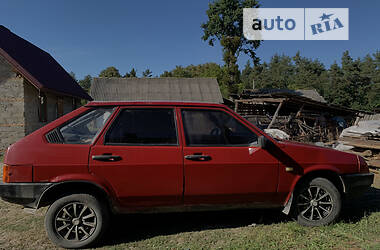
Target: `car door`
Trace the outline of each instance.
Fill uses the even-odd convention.
[[[181,113],[185,143],[184,147],[185,203],[195,204],[216,203],[269,203],[274,202],[277,189],[279,162],[267,152],[257,146],[258,136],[251,128],[225,110],[216,108],[201,109],[197,108],[182,108]]]
[[[174,109],[169,107],[126,107],[121,109],[110,126],[109,126],[96,144],[91,150],[89,163],[90,169],[94,174],[103,178],[111,185],[121,205],[127,207],[140,207],[177,204],[182,201],[183,181],[183,160],[181,147],[177,129],[177,121]]]

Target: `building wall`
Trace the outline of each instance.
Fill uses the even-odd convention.
[[[49,92],[45,92],[47,99],[47,122],[39,122],[39,90],[21,76],[16,73],[13,68],[4,58],[0,56],[0,140],[0,156],[3,155],[8,146],[27,135],[38,129],[57,118],[57,106],[58,98],[63,98],[63,114],[70,113],[73,109],[73,97],[61,96]],[[77,104],[80,105],[80,100],[77,100]]]
[[[25,81],[25,110],[26,136],[32,132],[53,121],[58,118],[57,113],[57,108],[58,98],[63,98],[63,114],[67,114],[73,110],[72,103],[72,97],[64,96],[59,96],[55,94],[49,92],[45,92],[47,100],[47,122],[40,122],[38,113],[39,107],[39,91],[31,84],[27,81]]]
[[[12,66],[7,63],[5,59],[0,56],[0,128],[0,155],[3,154],[7,147],[25,135],[24,106],[24,87],[23,78],[19,76],[13,71]]]

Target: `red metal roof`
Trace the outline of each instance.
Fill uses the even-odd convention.
[[[39,89],[50,91],[60,94],[76,97],[83,99],[92,100],[92,99],[79,85],[63,68],[51,55],[15,34],[5,27],[0,24],[0,55],[4,57],[16,70],[32,84]]]

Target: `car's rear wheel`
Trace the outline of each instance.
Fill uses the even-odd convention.
[[[50,206],[45,217],[45,227],[49,238],[57,245],[66,248],[79,248],[91,246],[97,242],[103,235],[107,227],[109,219],[109,215],[106,207],[93,196],[88,194],[73,194],[59,199]]]
[[[332,182],[327,179],[323,178],[315,178],[305,183],[296,191],[294,212],[295,211],[298,223],[302,225],[309,226],[318,226],[327,225],[333,223],[339,216],[341,209],[341,194]]]

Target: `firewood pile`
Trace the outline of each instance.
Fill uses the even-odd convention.
[[[314,143],[319,142],[328,143],[336,141],[344,128],[353,124],[356,118],[361,111],[327,103],[318,93],[316,90],[299,90],[277,89],[253,89],[249,90],[245,90],[233,100],[231,107],[238,113],[249,121],[262,129],[279,129],[289,135],[289,140],[310,143]]]
[[[343,130],[339,138],[339,143],[336,149],[354,153],[360,155],[366,159],[367,163],[370,167],[380,169],[380,120],[371,120],[369,121],[360,121],[357,125],[349,127]]]

